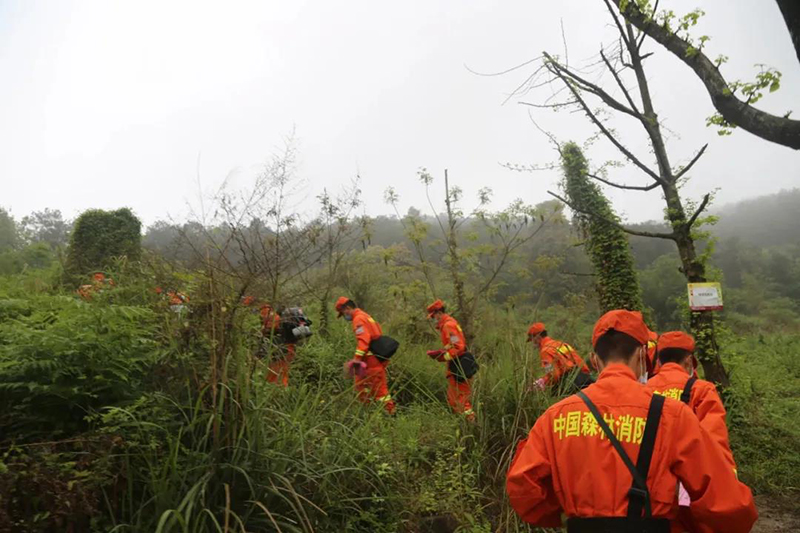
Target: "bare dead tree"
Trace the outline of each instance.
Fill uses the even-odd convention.
[[[423,222],[419,217],[409,215],[403,218],[400,214],[397,205],[399,201],[399,196],[393,187],[390,187],[385,190],[384,197],[385,202],[392,206],[406,236],[411,242],[418,260],[420,268],[433,297],[437,297],[434,272],[435,265],[426,257],[424,244],[428,234],[428,225]]]
[[[640,192],[660,189],[666,201],[666,217],[672,231],[666,232],[634,231],[612,220],[604,221],[634,235],[671,240],[676,244],[682,264],[682,271],[688,282],[707,282],[705,258],[697,252],[695,240],[699,236],[696,227],[711,198],[710,192],[690,211],[686,208],[679,192],[681,183],[705,152],[707,145],[701,147],[684,166],[675,168],[671,163],[661,125],[655,109],[643,62],[652,54],[641,52],[645,35],[619,16],[609,0],[604,0],[619,35],[619,43],[609,48],[603,47],[594,66],[603,70],[610,78],[611,90],[601,81],[592,81],[587,74],[568,65],[549,53],[543,53],[544,74],[533,79],[530,84],[552,87],[555,98],[551,97],[541,105],[546,108],[569,108],[581,111],[597,129],[602,137],[613,145],[627,160],[641,171],[651,183],[643,186],[621,184],[595,174],[594,178],[615,188]],[[714,333],[714,320],[711,312],[691,312],[691,328],[697,340],[699,358],[702,362],[707,378],[723,385],[729,384],[728,376],[721,361]],[[654,168],[625,144],[605,118],[605,111],[638,123],[644,131],[656,164]],[[602,114],[593,108],[595,102],[602,104],[605,110]],[[563,197],[550,193],[568,205]],[[622,99],[615,97],[612,92],[621,93]],[[581,213],[588,216],[597,216],[592,213]]]
[[[324,335],[328,333],[330,308],[333,290],[337,284],[339,272],[347,255],[355,249],[359,242],[363,241],[368,223],[366,216],[360,217],[354,216],[354,212],[361,204],[360,178],[358,177],[336,195],[331,195],[326,188],[317,198],[320,208],[318,216],[309,226],[311,239],[314,246],[313,262],[321,267],[303,276],[307,289],[317,297],[321,313],[319,332]]]
[[[440,215],[431,196],[431,188],[435,178],[423,167],[417,174],[426,191],[426,199],[431,209],[433,218],[440,231],[444,245],[444,252],[426,249],[426,241],[430,228],[424,221],[411,217],[401,218],[406,234],[412,242],[423,273],[434,298],[438,297],[435,287],[435,273],[445,270],[452,288],[455,305],[454,311],[469,342],[474,336],[474,320],[479,302],[490,297],[513,256],[526,244],[536,237],[545,226],[561,218],[561,210],[545,212],[516,199],[504,210],[497,212],[488,211],[492,193],[491,189],[485,187],[479,191],[477,207],[467,214],[461,207],[462,191],[458,186],[451,186],[448,173],[444,177],[444,213]],[[471,246],[462,242],[467,225],[475,225],[474,229],[485,232],[490,240],[487,244]],[[386,200],[396,208],[399,197],[391,187],[386,194]]]

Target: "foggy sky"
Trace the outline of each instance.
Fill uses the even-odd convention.
[[[464,208],[472,207],[477,189],[492,186],[497,209],[519,196],[531,204],[549,199],[545,190],[557,188],[558,170],[516,174],[499,163],[546,164],[556,158],[550,143],[532,124],[520,100],[539,101],[546,93],[502,101],[535,67],[496,77],[477,76],[466,68],[485,73],[501,71],[547,52],[563,55],[562,19],[570,63],[575,66],[595,55],[615,34],[600,0],[536,1],[350,1],[166,2],[160,1],[2,0],[0,8],[0,204],[18,217],[46,207],[60,208],[69,219],[88,208],[132,207],[146,224],[169,217],[181,220],[198,200],[198,179],[207,195],[233,172],[233,186],[246,186],[289,132],[295,130],[301,157],[299,173],[309,183],[302,206],[308,210],[323,187],[333,190],[360,174],[367,214],[389,213],[382,192],[392,184],[401,196],[401,213],[411,205],[424,207],[415,171],[424,166],[440,181],[444,167],[465,193]],[[649,45],[655,55],[646,62],[657,109],[669,130],[669,149],[674,167],[685,162],[706,142],[711,146],[683,191],[692,200],[718,188],[717,205],[800,185],[800,154],[740,131],[722,138],[704,124],[713,111],[708,97],[690,70],[655,44]],[[800,105],[800,68],[774,1],[732,0],[661,1],[661,5],[682,12],[699,5],[708,13],[694,33],[713,37],[705,49],[710,58],[724,52],[731,60],[722,70],[728,79],[753,79],[761,62],[783,72],[782,90],[763,99],[757,107],[782,114]],[[537,110],[532,116],[561,140],[585,141],[595,132],[583,116]],[[617,209],[632,221],[662,218],[661,194],[609,191]],[[651,162],[641,128],[619,123],[620,133],[644,160]],[[594,163],[622,157],[602,139],[587,153]],[[647,184],[643,174],[630,166],[609,175],[619,182]]]

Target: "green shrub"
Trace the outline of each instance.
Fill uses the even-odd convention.
[[[5,306],[6,310],[16,305],[18,312],[13,316],[8,315],[0,324],[0,402],[9,407],[0,414],[0,426],[3,437],[19,436],[28,439],[41,435],[58,438],[86,428],[85,418],[100,408],[135,398],[141,392],[147,369],[158,357],[159,351],[154,339],[156,315],[146,308],[89,304],[68,296],[42,296],[31,299],[28,306],[18,303]]]
[[[127,207],[115,211],[87,210],[76,219],[70,241],[67,260],[67,271],[73,277],[85,276],[95,270],[103,270],[111,266],[113,258],[125,257],[130,261],[137,261],[141,256],[141,222]]]

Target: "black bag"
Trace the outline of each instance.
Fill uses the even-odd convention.
[[[379,360],[384,361],[388,360],[395,354],[399,347],[400,342],[386,335],[383,335],[371,341],[369,345],[369,351],[376,356]]]
[[[263,336],[255,353],[255,357],[262,360],[276,361],[284,359],[289,353],[286,343],[277,334],[271,338],[267,335]]]
[[[298,307],[291,307],[283,310],[280,314],[280,328],[279,335],[281,340],[287,344],[294,344],[311,336],[313,333],[310,327],[313,323],[304,313],[302,308]]]
[[[595,379],[588,373],[579,370],[575,375],[573,383],[575,388],[578,390],[584,389],[586,387],[594,383]]]
[[[464,382],[473,377],[477,373],[479,366],[472,353],[467,351],[465,352],[459,357],[452,359],[448,364],[448,368],[450,372],[458,382]]]

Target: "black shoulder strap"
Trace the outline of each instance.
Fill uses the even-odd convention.
[[[665,400],[664,396],[654,394],[650,404],[642,440],[637,461],[637,469],[640,475],[646,482],[654,449],[656,437]],[[650,506],[649,495],[645,486],[645,493],[642,497],[629,500],[628,517],[642,517],[642,500],[644,504],[645,515],[648,519],[652,517]],[[629,494],[636,494],[638,489],[633,485]]]
[[[680,397],[680,401],[688,405],[691,395],[691,391],[693,386],[697,379],[696,377],[690,377],[685,385],[685,386]]]
[[[646,482],[655,442],[655,438],[660,419],[664,401],[664,396],[654,395],[651,401],[636,467],[632,462],[613,432],[605,421],[592,401],[580,390],[577,395],[586,405],[618,454],[632,475],[633,481],[629,494],[629,499],[628,517],[641,518],[642,509],[644,508],[646,517],[650,518],[652,514],[648,490]]]

